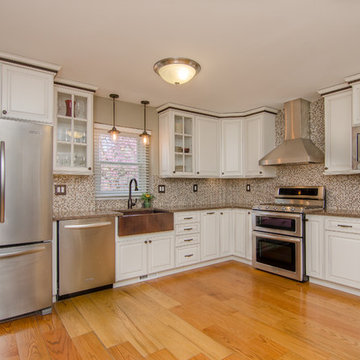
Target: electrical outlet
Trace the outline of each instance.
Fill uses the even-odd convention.
[[[197,192],[198,190],[198,184],[193,184],[193,192]]]
[[[165,185],[158,185],[158,193],[165,193]]]
[[[250,184],[246,184],[246,191],[249,192],[251,191],[251,187]]]
[[[66,185],[55,185],[55,195],[66,195]]]

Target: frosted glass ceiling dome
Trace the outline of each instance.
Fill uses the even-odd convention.
[[[162,79],[171,84],[177,85],[186,83],[191,80],[194,76],[200,72],[201,68],[199,64],[195,61],[190,59],[184,58],[166,58],[159,61],[154,64],[154,70]]]

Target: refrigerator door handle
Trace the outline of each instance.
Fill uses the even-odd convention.
[[[5,219],[5,142],[1,140],[0,145],[0,223],[4,223]]]
[[[26,250],[13,252],[4,253],[0,253],[0,259],[8,258],[12,257],[21,256],[38,252],[44,251],[46,249],[43,245],[42,247],[38,247],[33,249]]]
[[[113,224],[110,222],[100,222],[96,223],[85,224],[73,225],[65,225],[64,228],[69,229],[78,229],[91,228],[102,227],[107,226]]]

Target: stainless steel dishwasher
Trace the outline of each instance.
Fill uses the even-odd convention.
[[[58,299],[81,293],[91,289],[110,287],[115,281],[115,217],[99,217],[74,220],[59,221],[58,236]]]

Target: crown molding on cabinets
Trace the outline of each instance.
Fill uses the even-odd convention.
[[[318,90],[318,93],[323,96],[324,96],[342,91],[350,89],[352,87],[347,83],[341,83],[343,84],[339,84],[329,87]]]
[[[22,66],[33,68],[35,69],[53,73],[58,73],[58,72],[61,68],[61,66],[56,64],[49,63],[33,59],[26,58],[21,56],[10,54],[4,52],[0,52],[0,61],[9,63]]]
[[[75,89],[87,91],[95,93],[97,91],[98,87],[90,84],[87,84],[75,81],[56,77],[55,81],[54,79],[54,84],[58,85],[62,85],[68,87],[74,88]]]
[[[274,108],[264,106],[246,111],[241,112],[229,113],[220,113],[199,109],[183,105],[171,103],[167,103],[157,108],[157,112],[160,113],[170,109],[173,110],[187,111],[197,115],[201,115],[210,116],[218,118],[233,118],[250,116],[264,112],[276,115],[279,110]]]

